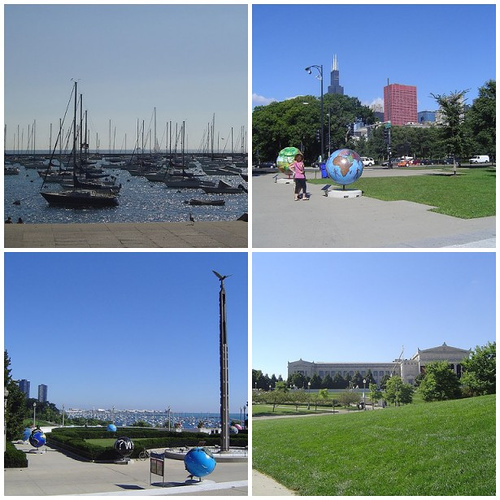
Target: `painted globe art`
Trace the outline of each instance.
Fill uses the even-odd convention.
[[[325,166],[328,176],[337,183],[345,186],[351,184],[361,177],[363,170],[363,163],[358,153],[350,149],[339,149],[332,153],[328,159]]]
[[[23,441],[28,441],[32,431],[31,430],[30,428],[25,428],[23,432]]]
[[[108,423],[107,430],[109,432],[116,432],[117,430],[117,428],[115,424],[110,423],[109,425]]]
[[[114,448],[122,457],[126,457],[131,455],[134,449],[134,444],[132,440],[130,438],[126,437],[121,437],[116,440],[114,444]]]
[[[212,454],[204,448],[200,447],[197,447],[190,450],[184,457],[184,462],[186,470],[192,475],[200,478],[208,475],[213,472],[216,465],[216,462]]]
[[[292,171],[290,169],[290,165],[294,162],[296,154],[302,154],[298,148],[294,147],[286,147],[279,152],[278,157],[276,161],[276,164],[279,170],[283,173],[291,175]]]
[[[234,435],[238,434],[239,430],[236,426],[230,426],[230,434],[234,434]]]
[[[35,429],[31,434],[29,437],[29,441],[32,446],[36,448],[38,448],[45,445],[46,443],[46,437],[44,433],[39,429]]]

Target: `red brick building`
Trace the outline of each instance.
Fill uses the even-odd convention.
[[[390,84],[384,87],[384,121],[390,121],[394,125],[403,125],[410,122],[418,123],[417,104],[417,90],[415,86],[411,86],[398,84]]]

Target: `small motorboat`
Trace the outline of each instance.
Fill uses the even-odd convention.
[[[198,206],[204,206],[208,205],[219,206],[224,206],[225,204],[225,200],[221,199],[205,200],[192,199],[188,201],[185,202],[191,205]]]

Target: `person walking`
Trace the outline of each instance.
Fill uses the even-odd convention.
[[[308,201],[307,193],[306,188],[306,183],[305,168],[302,154],[299,153],[295,155],[294,162],[290,165],[290,169],[294,172],[295,190],[295,201],[299,201],[300,197],[299,195],[302,190],[302,201]]]

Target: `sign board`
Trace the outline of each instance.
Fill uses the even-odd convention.
[[[164,454],[159,454],[151,453],[150,460],[150,485],[151,483],[151,474],[162,476],[163,480],[162,486],[165,481],[165,477],[164,472],[165,474],[164,463]]]

